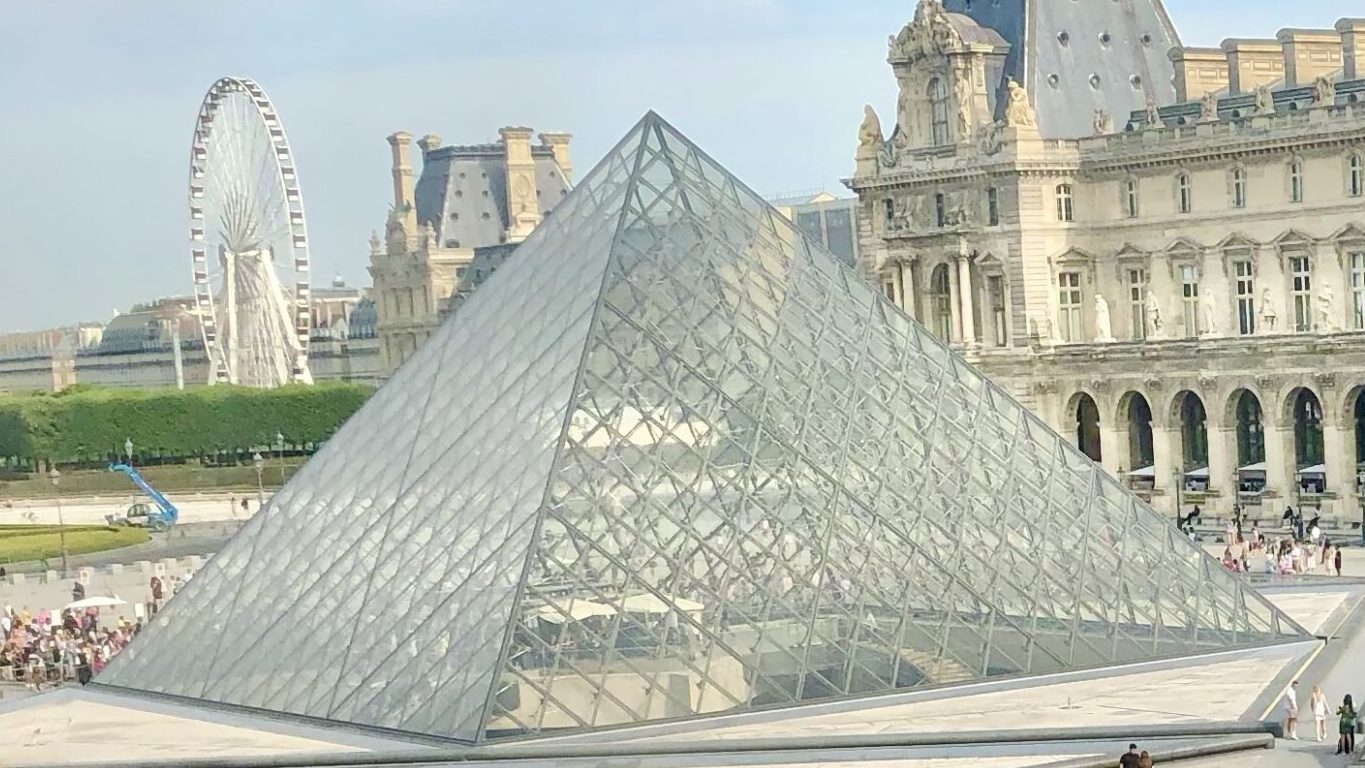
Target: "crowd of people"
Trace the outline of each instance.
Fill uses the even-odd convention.
[[[0,615],[0,681],[22,682],[33,691],[64,682],[86,683],[143,628],[143,616],[153,616],[193,575],[187,573],[184,578],[176,576],[165,582],[155,574],[149,579],[147,598],[132,621],[121,615],[111,624],[102,623],[98,607],[64,609],[56,616],[44,609],[33,614],[27,606],[17,611],[8,605]],[[85,585],[78,581],[73,583],[71,597],[74,606],[86,597]]]
[[[1227,525],[1222,564],[1228,570],[1236,572],[1260,572],[1270,575],[1295,575],[1317,573],[1341,575],[1342,563],[1341,549],[1331,541],[1321,529],[1317,518],[1305,522],[1301,513],[1289,507],[1282,518],[1289,535],[1273,536],[1263,535],[1258,525],[1253,524],[1248,532],[1243,531],[1241,513],[1234,507],[1234,515]],[[1251,565],[1256,558],[1260,560],[1259,567]]]
[[[35,614],[25,607],[17,611],[7,606],[0,618],[0,629],[5,642],[0,647],[0,679],[22,682],[30,689],[37,690],[66,681],[85,683],[96,674],[121,650],[142,627],[142,621],[131,622],[122,616],[111,626],[101,625],[98,609],[62,610],[60,617],[43,610]]]

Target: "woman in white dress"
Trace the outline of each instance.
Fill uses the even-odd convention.
[[[1314,717],[1316,727],[1317,741],[1322,742],[1325,738],[1328,714],[1328,703],[1324,693],[1318,685],[1313,685],[1310,697],[1310,707]]]

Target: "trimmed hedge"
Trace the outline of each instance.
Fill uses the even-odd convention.
[[[292,447],[321,442],[335,432],[368,398],[373,389],[354,384],[328,383],[310,386],[294,385],[268,390],[221,385],[180,390],[75,389],[53,394],[37,394],[0,397],[0,457],[35,462],[82,462],[123,455],[124,441],[131,438],[138,456],[189,457],[248,450],[273,444],[278,430]]]

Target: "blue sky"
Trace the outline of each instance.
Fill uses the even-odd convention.
[[[382,226],[389,198],[387,133],[440,134],[448,144],[494,140],[498,126],[513,124],[573,132],[575,166],[583,174],[646,109],[656,109],[761,193],[836,186],[849,170],[863,103],[872,102],[885,116],[894,102],[894,82],[884,61],[885,39],[913,15],[914,0],[542,0],[311,0],[0,0],[0,275],[0,332],[106,318],[136,301],[189,292],[185,187],[191,126],[205,88],[223,74],[247,75],[265,86],[279,109],[295,152],[306,202],[316,279],[339,273],[353,284],[366,284],[368,232]],[[1329,27],[1339,17],[1361,13],[1357,0],[1166,0],[1186,45],[1215,45],[1225,37],[1269,37],[1282,27]]]

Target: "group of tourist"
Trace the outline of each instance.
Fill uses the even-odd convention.
[[[1337,719],[1338,736],[1336,754],[1353,754],[1355,750],[1355,736],[1358,724],[1358,713],[1354,708],[1352,696],[1347,693],[1335,712]],[[1297,728],[1299,719],[1299,708],[1297,694],[1298,681],[1294,680],[1286,689],[1282,697],[1281,706],[1284,719],[1284,737],[1295,740],[1299,738]],[[1326,696],[1318,685],[1313,685],[1309,701],[1316,728],[1316,737],[1319,742],[1324,741],[1328,730],[1328,722],[1330,715],[1330,706]]]
[[[1228,521],[1225,540],[1227,544],[1222,555],[1222,564],[1228,570],[1236,572],[1252,572],[1257,570],[1268,575],[1296,575],[1316,573],[1341,575],[1342,559],[1340,547],[1333,544],[1319,526],[1317,519],[1307,522],[1290,507],[1284,515],[1289,535],[1272,537],[1263,535],[1258,526],[1253,524],[1249,533],[1244,534],[1240,512],[1234,507],[1234,517]],[[1252,566],[1252,558],[1262,558],[1259,567]]]
[[[65,610],[56,618],[46,610],[34,614],[26,607],[16,611],[7,606],[0,618],[0,637],[5,638],[0,648],[0,679],[22,682],[31,690],[40,690],[46,685],[54,685],[64,681],[76,681],[84,684],[104,667],[112,657],[120,651],[142,627],[141,619],[134,623],[121,616],[113,626],[101,626],[97,609]]]

